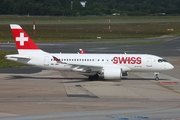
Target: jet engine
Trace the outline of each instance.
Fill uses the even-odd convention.
[[[114,68],[108,67],[103,68],[103,71],[102,71],[104,75],[104,79],[121,79],[122,77],[122,69],[117,67],[117,68],[112,67]]]

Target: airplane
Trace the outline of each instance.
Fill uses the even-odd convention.
[[[85,72],[90,73],[89,77],[88,78],[90,81],[98,79],[100,75],[101,76],[105,79],[115,79],[119,80],[120,79],[124,76],[128,76],[128,72],[155,72],[155,80],[159,80],[159,79],[158,75],[160,71],[170,70],[174,68],[174,66],[164,59],[160,57],[155,55],[145,54],[86,54],[64,53],[49,53],[44,51],[39,48],[22,28],[17,24],[10,24],[10,27],[12,31],[13,38],[17,48],[18,54],[14,54],[8,55],[5,56],[7,60],[10,60],[29,65],[34,65],[38,67],[55,70],[61,71],[62,70],[66,70],[80,72]]]
[[[83,49],[79,49],[79,53],[82,54],[86,54],[86,53]]]

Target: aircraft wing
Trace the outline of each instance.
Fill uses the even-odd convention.
[[[89,73],[89,70],[97,72],[103,71],[101,70],[105,67],[117,67],[122,68],[123,71],[131,71],[131,69],[130,68],[123,65],[99,65],[95,64],[97,65],[92,64],[94,65],[88,64],[89,65],[85,64],[80,64],[66,63],[62,63],[65,64],[72,65],[72,70],[77,71],[88,71]]]
[[[86,72],[93,72],[91,71],[96,72],[97,72],[101,71],[103,67],[102,66],[98,66],[84,65],[77,65],[73,64],[67,64],[72,66],[71,67],[73,71]]]

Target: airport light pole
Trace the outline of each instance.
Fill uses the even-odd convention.
[[[71,1],[71,11],[73,8],[73,1]]]

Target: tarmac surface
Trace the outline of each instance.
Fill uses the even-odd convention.
[[[47,52],[56,53],[77,53],[80,48],[84,50],[88,53],[104,53],[102,54],[109,53],[123,53],[125,52],[131,54],[152,54],[160,56],[174,56],[179,57],[180,53],[180,48],[179,44],[180,38],[179,36],[175,37],[165,36],[161,36],[163,37],[155,38],[144,39],[138,40],[139,39],[133,40],[134,39],[126,40],[113,40],[109,41],[107,40],[99,42],[69,42],[49,43],[37,43],[38,46],[43,50]],[[141,45],[121,45],[121,43],[136,42],[150,42],[152,41],[157,41],[161,42],[161,44],[157,44]],[[2,43],[4,44],[0,44],[0,49],[5,50],[7,50],[16,51],[15,44],[13,43]]]
[[[128,77],[125,77],[121,80],[105,80],[101,79],[93,81],[88,81],[86,73],[84,74],[68,71],[59,71],[47,70],[29,66],[13,68],[0,69],[0,119],[3,120],[145,120],[180,120],[180,75],[179,77],[180,69],[180,46],[180,37],[164,37],[162,38],[153,38],[150,40],[163,40],[163,44],[151,45],[116,45],[103,43],[103,44],[95,42],[91,43],[90,42],[66,43],[53,43],[37,44],[44,50],[50,52],[60,52],[64,53],[71,52],[76,52],[80,47],[88,53],[121,53],[125,52],[130,53],[145,53],[152,54],[164,57],[166,59],[176,67],[173,70],[160,73],[160,81],[154,81],[154,73],[130,73]],[[1,44],[0,49],[16,50],[14,44]]]

